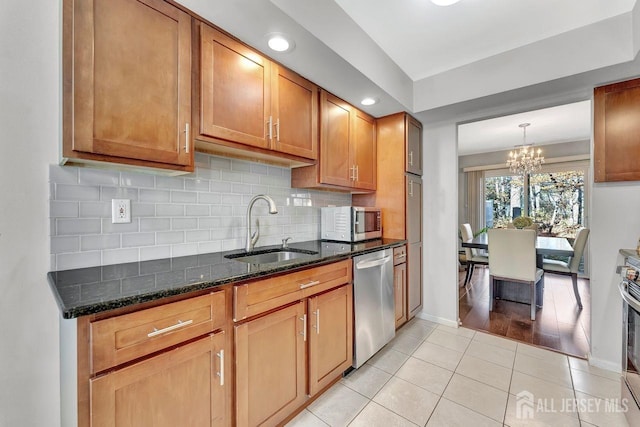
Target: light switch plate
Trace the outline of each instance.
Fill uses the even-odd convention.
[[[112,223],[131,223],[131,204],[129,199],[112,199]]]

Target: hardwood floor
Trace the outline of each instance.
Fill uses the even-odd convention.
[[[530,321],[530,305],[503,300],[495,300],[493,312],[488,311],[489,295],[489,268],[477,266],[468,286],[459,288],[459,317],[464,327],[483,331],[543,347],[585,359],[589,350],[590,324],[590,288],[588,279],[578,279],[579,291],[582,299],[583,310],[577,308],[570,277],[545,273],[544,301],[543,306],[536,311],[536,321]],[[459,271],[459,287],[464,283],[465,271]]]

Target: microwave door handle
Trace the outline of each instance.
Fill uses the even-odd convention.
[[[618,287],[623,300],[637,312],[640,313],[640,303],[637,301],[625,290],[623,282],[619,282]]]

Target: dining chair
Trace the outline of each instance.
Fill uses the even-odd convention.
[[[489,265],[489,259],[487,256],[481,255],[477,249],[471,248],[465,248],[465,254],[467,266],[467,269],[463,286],[466,286],[470,280],[473,274],[476,264],[485,265]],[[473,238],[473,233],[470,224],[466,223],[460,224],[460,233],[463,241],[469,240]]]
[[[490,293],[489,310],[492,311],[496,292],[496,281],[504,281],[522,283],[530,286],[531,320],[535,320],[536,310],[536,285],[543,276],[543,270],[536,267],[536,231],[531,229],[489,229],[488,234],[490,281]]]
[[[571,276],[572,280],[573,288],[578,308],[582,309],[582,305],[581,298],[579,294],[577,279],[577,275],[581,259],[583,255],[590,229],[586,228],[582,228],[578,232],[574,241],[573,246],[574,255],[566,262],[564,261],[548,259],[543,259],[543,270],[550,273]]]

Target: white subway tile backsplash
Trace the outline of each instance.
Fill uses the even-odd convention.
[[[160,245],[185,243],[185,236],[184,231],[168,231],[166,232],[156,232],[156,243]]]
[[[81,201],[96,201],[100,200],[100,187],[96,186],[67,185],[67,184],[56,184],[55,193],[55,199],[58,200]]]
[[[117,264],[122,263],[130,262],[139,261],[139,248],[129,248],[125,249],[102,250],[102,261],[103,265]]]
[[[91,218],[99,218],[109,216],[111,215],[111,203],[107,202],[80,202],[80,217]]]
[[[164,188],[171,189],[184,190],[185,186],[185,182],[184,178],[178,177],[160,176],[156,176],[156,188]]]
[[[150,247],[144,247],[140,248],[140,261],[144,261],[158,259],[169,258],[171,255],[171,246],[152,246]]]
[[[155,245],[155,239],[156,235],[152,231],[147,233],[128,233],[122,235],[122,247],[135,247],[150,246]]]
[[[120,178],[120,174],[116,171],[112,171],[104,169],[82,168],[79,171],[79,183],[83,185],[100,185],[115,186],[119,185]]]
[[[185,205],[181,204],[166,204],[156,204],[156,216],[161,217],[166,217],[185,216]]]
[[[209,189],[209,185],[210,183],[208,179],[204,179],[200,178],[201,179],[186,179],[185,182],[185,189],[191,191],[208,191]]]
[[[111,219],[111,215],[108,216],[110,217],[102,219],[102,234],[119,233],[124,233],[139,232],[139,222],[138,218],[132,218],[132,223],[118,223],[114,224]]]
[[[49,168],[49,182],[53,183],[62,184],[78,184],[78,174],[79,168],[71,167],[63,167],[58,165],[52,164]]]
[[[290,188],[290,170],[286,168],[196,153],[196,169],[194,173],[177,177],[160,176],[144,173],[52,165],[50,169],[51,263],[54,270],[181,256],[243,248],[246,236],[246,209],[251,198],[257,194],[267,194],[275,199],[278,210],[278,215],[269,215],[266,203],[258,202],[253,209],[254,218],[260,221],[260,238],[258,245],[280,244],[283,237],[291,236],[294,241],[317,239],[319,235],[319,207],[329,205],[348,205],[352,202],[349,194]],[[111,224],[111,202],[112,198],[124,198],[132,200],[132,222],[128,224]]]
[[[171,191],[171,203],[197,203],[197,192],[179,191]]]
[[[184,244],[172,245],[172,257],[176,257],[194,255],[198,253],[198,243],[187,243],[189,244]]]
[[[197,218],[172,218],[171,223],[171,230],[192,230],[197,229],[198,225]]]
[[[129,199],[135,201],[137,201],[139,197],[139,192],[137,188],[123,187],[101,187],[101,200],[111,203],[111,199]]]
[[[56,219],[56,235],[72,235],[95,234],[101,233],[101,219],[63,219]]]
[[[79,202],[50,201],[50,218],[78,217],[79,213]]]
[[[101,265],[101,251],[95,251],[91,252],[64,253],[56,255],[56,261],[55,270],[59,271],[73,269],[89,267]]]
[[[144,202],[156,203],[169,202],[170,200],[170,191],[166,190],[141,189],[140,189],[139,192],[139,201]]]
[[[155,175],[125,172],[121,172],[120,179],[120,186],[126,187],[149,188],[155,188]]]
[[[107,249],[113,249],[120,248],[120,234],[101,234],[97,235],[81,236],[81,245],[80,247],[81,251],[91,251]]]
[[[209,216],[210,214],[210,207],[207,205],[186,205],[186,216],[199,216],[197,217],[205,216]]]
[[[171,228],[171,218],[140,218],[140,232],[157,231],[169,231]]]
[[[80,249],[80,237],[76,236],[53,236],[51,239],[51,246],[50,250],[52,254],[56,254],[70,252],[78,252]]]

